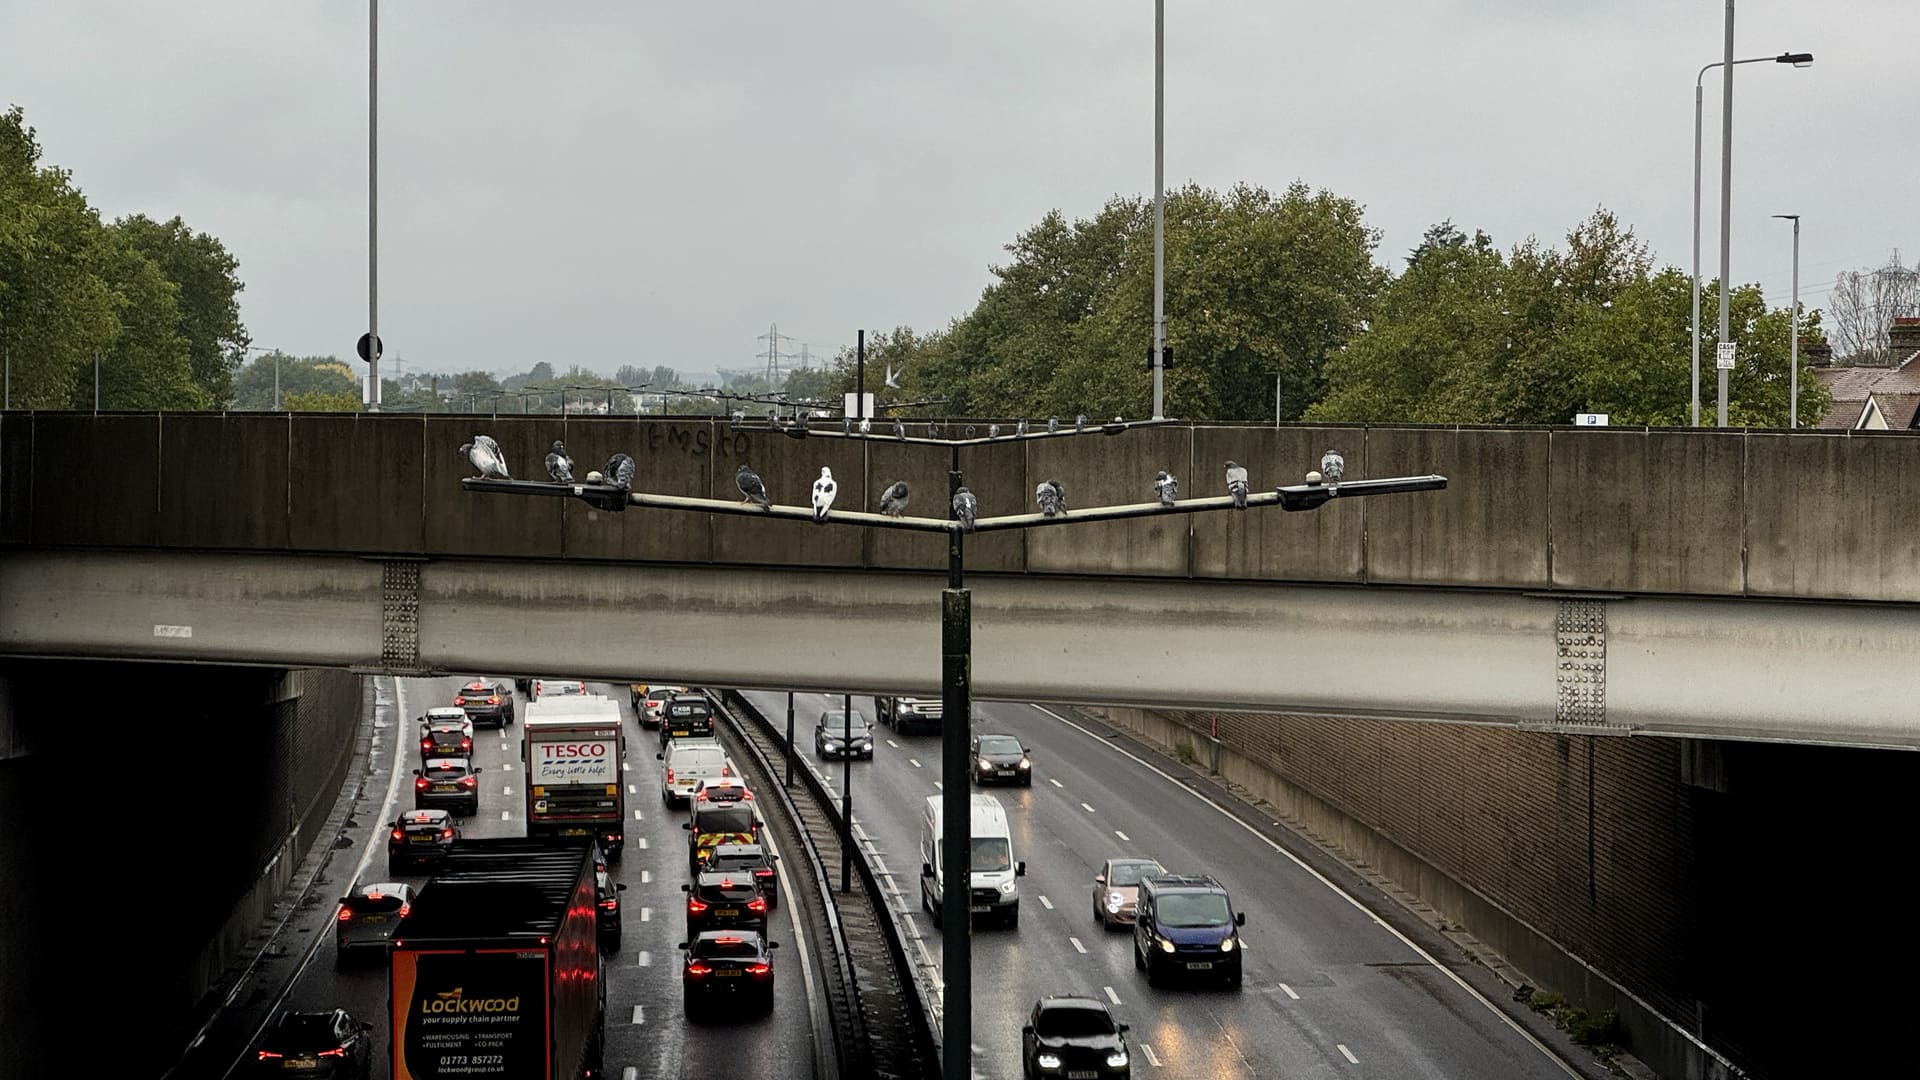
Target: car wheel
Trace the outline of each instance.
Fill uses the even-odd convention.
[[[1136,941],[1132,950],[1134,963],[1137,970],[1142,970],[1146,968],[1141,952]]]
[[[1017,928],[1019,919],[1019,908],[1016,902],[1009,910],[1003,920],[1003,924],[1006,928],[1011,929]]]
[[[670,790],[663,787],[662,792],[661,791],[663,804],[670,806],[672,805],[672,796]]]
[[[335,966],[335,971],[346,971],[350,966],[348,955],[344,949],[336,949]]]
[[[933,904],[930,909],[934,925],[936,929],[943,929],[944,923],[942,907]]]
[[[1031,773],[1030,773],[1022,779],[1022,786],[1031,787],[1033,780]]]
[[[695,1002],[691,997],[683,997],[683,1016],[690,1021],[694,1021],[698,1019],[699,1012]]]

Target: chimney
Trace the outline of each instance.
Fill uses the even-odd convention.
[[[1899,366],[1915,353],[1920,351],[1920,317],[1898,317],[1893,319],[1889,328],[1888,341],[1891,366]]]
[[[1816,368],[1827,368],[1833,365],[1833,353],[1831,345],[1822,339],[1814,341],[1803,341],[1800,345],[1800,352],[1806,359],[1809,365]]]

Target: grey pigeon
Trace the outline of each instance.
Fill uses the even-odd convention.
[[[964,531],[970,532],[974,530],[977,511],[977,500],[969,489],[963,486],[955,492],[952,501],[952,507],[955,517],[960,523]]]
[[[896,438],[905,439],[907,435],[903,420],[896,416],[893,420],[893,428]]]
[[[606,481],[624,490],[630,490],[635,472],[635,462],[632,457],[623,453],[617,453],[610,458],[604,473]]]
[[[1247,469],[1230,460],[1226,464],[1226,477],[1228,490],[1236,509],[1245,510],[1247,505],[1249,477]]]
[[[1057,432],[1059,427],[1059,421],[1058,417],[1050,417],[1048,421],[1047,428],[1049,433]]]
[[[816,523],[823,524],[827,521],[828,515],[837,493],[837,486],[828,467],[821,467],[820,476],[813,484],[811,499]]]
[[[482,479],[493,476],[501,478],[511,479],[504,457],[497,443],[491,436],[476,434],[471,442],[460,447],[470,462],[479,472]]]
[[[974,438],[976,434],[976,426],[970,424],[965,427],[963,434],[965,438],[970,439]]]
[[[897,481],[884,490],[881,495],[879,504],[881,512],[889,516],[899,517],[907,506],[910,498],[910,489],[905,481]]]
[[[770,499],[761,477],[748,466],[743,464],[737,469],[735,479],[736,485],[745,497],[742,502],[752,502],[765,509],[770,509]]]
[[[997,439],[1001,434],[1001,425],[996,423],[989,425],[988,438],[993,439]]]
[[[1066,513],[1064,488],[1057,480],[1047,479],[1037,485],[1035,495],[1036,503],[1045,517],[1055,517]]]
[[[572,483],[574,479],[572,473],[572,462],[566,451],[562,441],[556,440],[551,445],[550,453],[546,457],[545,462],[548,473],[553,480],[560,483]]]
[[[930,437],[938,438],[941,437],[943,429],[941,424],[937,421],[929,421],[929,433]]]
[[[1029,424],[1026,419],[1021,419],[1017,422],[1015,433],[1018,436],[1024,436],[1028,434]]]
[[[851,434],[851,429],[852,421],[850,417],[843,417],[842,424],[842,434]]]
[[[1338,450],[1330,449],[1323,455],[1320,470],[1324,480],[1331,486],[1337,486],[1344,473],[1344,457]]]
[[[1160,470],[1155,480],[1153,487],[1161,505],[1165,507],[1172,507],[1179,498],[1179,483],[1177,479],[1165,470]]]
[[[1076,416],[1075,425],[1077,431],[1084,431],[1088,417],[1084,414],[1080,414]]]

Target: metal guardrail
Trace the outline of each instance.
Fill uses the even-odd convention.
[[[901,908],[889,903],[868,842],[857,845],[863,854],[851,861],[861,886],[857,892],[840,894],[839,909],[857,981],[862,967],[869,970],[868,979],[857,983],[870,1041],[872,1076],[937,1079],[941,997],[936,968],[922,947],[919,951],[925,963],[915,963],[904,944],[909,937],[918,942],[918,930]],[[785,747],[784,734],[737,691],[724,691],[724,709],[738,726],[744,717],[766,746]],[[821,817],[838,837],[842,826],[835,796],[808,767],[795,769]],[[824,866],[811,835],[805,840],[809,851]],[[755,747],[755,755],[766,761],[763,749]]]

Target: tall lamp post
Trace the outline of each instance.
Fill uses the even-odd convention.
[[[369,322],[369,371],[368,402],[369,412],[379,412],[381,403],[381,384],[379,374],[379,341],[377,314],[377,22],[378,0],[369,0],[369,152],[368,156]]]
[[[1797,354],[1798,325],[1800,317],[1798,294],[1798,282],[1800,235],[1800,214],[1775,214],[1773,218],[1791,220],[1793,233],[1792,290],[1790,336],[1790,394],[1789,429],[1797,429],[1798,365]]]
[[[1165,344],[1164,279],[1164,0],[1155,0],[1155,148],[1154,171],[1154,316],[1152,350],[1149,360],[1153,375],[1152,418],[1156,420],[1164,419],[1164,368]]]
[[[1706,72],[1719,67],[1728,67],[1730,88],[1730,68],[1727,61],[1718,61],[1702,67],[1696,77],[1695,100],[1695,140],[1693,164],[1692,273],[1691,426],[1700,426],[1700,309],[1701,295],[1700,272],[1702,119],[1703,81]],[[1789,64],[1797,68],[1809,67],[1813,62],[1812,53],[1785,53],[1772,57],[1757,57],[1730,61],[1733,65],[1766,62]],[[1723,258],[1721,292],[1722,304],[1721,340],[1726,340],[1726,266],[1723,244]],[[1726,198],[1727,181],[1724,171],[1730,155],[1723,152],[1723,211]],[[1730,131],[1730,94],[1726,115],[1726,125]],[[1725,399],[1725,375],[1721,379],[1721,400]],[[1728,6],[1729,36],[1731,42],[1731,2]],[[1720,426],[1725,426],[1724,403],[1721,407]]]

